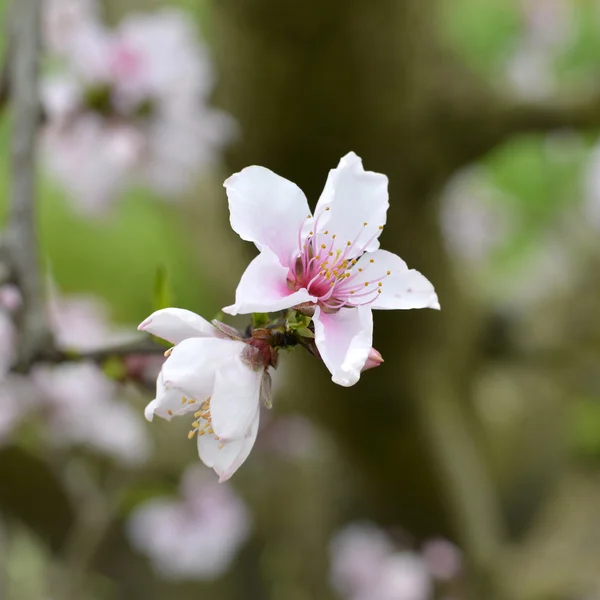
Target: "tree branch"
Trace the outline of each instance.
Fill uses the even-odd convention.
[[[20,0],[14,3],[11,24],[10,83],[13,114],[13,127],[11,145],[11,164],[13,176],[10,198],[8,223],[3,240],[3,250],[4,266],[13,281],[19,286],[24,303],[17,319],[20,331],[17,365],[30,363],[41,350],[52,346],[52,338],[47,322],[44,300],[44,292],[38,257],[35,205],[36,137],[40,116],[40,109],[38,89],[38,58],[40,43],[40,24],[42,4],[39,0]]]

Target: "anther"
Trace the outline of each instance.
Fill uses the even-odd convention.
[[[333,234],[332,237],[332,239],[336,239],[336,234]]]
[[[220,449],[222,449],[225,445],[224,443],[220,443],[218,447]]]
[[[329,231],[327,230],[323,233],[326,235],[328,235]]]
[[[191,430],[188,434],[188,439],[191,440],[194,436],[196,434],[196,430]],[[201,435],[200,433],[199,435]]]
[[[377,290],[378,294],[381,294],[383,292],[381,291],[383,290],[379,289]]]
[[[358,271],[361,272],[363,271],[363,268],[358,268]]]
[[[187,399],[184,395],[181,400],[181,404],[185,404],[187,401]]]
[[[173,411],[169,409],[168,411],[167,411],[170,416],[174,415],[173,414]]]
[[[192,427],[196,429],[197,429],[201,426],[200,425],[198,421],[194,421],[192,424]]]
[[[350,294],[354,294],[355,292],[355,290],[350,290]]]
[[[164,356],[166,357],[169,357],[173,351],[174,347],[172,347],[168,349],[164,352]]]
[[[363,225],[364,226],[366,227],[368,224],[367,222],[364,222]]]
[[[327,248],[326,247],[326,244],[322,244],[321,247],[323,249]]]
[[[374,263],[374,259],[370,259],[369,263],[370,261],[370,263]]]
[[[347,246],[351,246],[352,245],[351,241],[348,241],[347,244]]]
[[[330,207],[328,207],[324,210],[329,211],[330,209]]]
[[[196,400],[190,399],[189,401],[188,399],[188,404],[190,404],[191,405],[196,403]]]
[[[387,273],[388,276],[391,275],[391,271],[388,270]]]
[[[364,286],[365,285],[366,288],[369,284],[369,282],[365,282]]]
[[[379,226],[379,230],[383,230],[384,227],[383,226]]]
[[[195,412],[193,416],[197,419],[198,418],[199,418],[203,415],[204,411],[202,410],[198,410],[200,411]]]

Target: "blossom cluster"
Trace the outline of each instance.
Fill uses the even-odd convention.
[[[137,507],[129,518],[127,532],[134,547],[149,557],[155,569],[168,579],[204,580],[216,578],[224,573],[238,549],[246,540],[250,531],[250,518],[248,509],[232,488],[207,480],[206,474],[197,467],[191,467],[186,470],[181,480],[179,497],[175,499],[157,498],[146,501]]]
[[[33,367],[29,378],[8,372],[19,337],[12,323],[12,313],[17,310],[20,300],[20,292],[11,286],[3,286],[0,290],[0,337],[2,344],[0,351],[0,443],[8,441],[11,435],[29,414],[40,418],[44,440],[55,448],[75,446],[84,447],[127,465],[139,464],[147,460],[151,452],[151,442],[140,418],[134,408],[125,401],[117,383],[106,376],[99,367],[88,362],[70,362],[54,365],[39,364]],[[62,350],[75,352],[89,350],[132,339],[129,331],[121,331],[109,327],[104,307],[97,300],[87,297],[61,297],[55,291],[50,298],[48,313],[56,343]]]
[[[330,173],[313,215],[301,188],[264,167],[251,166],[225,180],[232,228],[245,240],[253,242],[260,252],[242,275],[233,304],[222,309],[227,314],[253,314],[253,326],[245,334],[217,321],[210,322],[185,309],[167,308],[154,312],[138,328],[173,344],[157,380],[156,398],[147,406],[146,417],[151,421],[155,414],[165,419],[187,415],[191,422],[190,439],[196,439],[201,460],[218,474],[220,481],[228,480],[247,458],[257,437],[261,404],[271,406],[271,370],[278,366],[278,349],[300,345],[322,360],[337,384],[350,387],[358,382],[362,372],[383,363],[382,355],[373,348],[373,309],[440,308],[432,283],[396,255],[379,248],[379,238],[385,226],[389,203],[387,176],[365,170],[358,155],[349,152]]]
[[[462,559],[460,551],[450,542],[441,538],[432,539],[426,542],[420,553],[410,549],[399,549],[388,534],[371,523],[356,523],[350,525],[335,535],[330,544],[330,582],[343,600],[431,600],[436,582],[449,582],[459,577],[462,567]]]
[[[124,189],[133,186],[144,186],[165,197],[181,194],[191,187],[201,170],[213,162],[216,154],[230,138],[233,131],[231,120],[223,113],[209,106],[208,101],[215,80],[206,48],[200,42],[188,17],[172,8],[149,14],[134,14],[127,17],[114,29],[107,27],[100,18],[98,8],[92,0],[46,0],[45,35],[50,71],[41,84],[45,121],[43,136],[44,155],[47,168],[69,194],[77,208],[87,213],[98,214],[110,207]]]

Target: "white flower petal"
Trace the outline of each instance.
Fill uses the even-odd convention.
[[[224,182],[229,201],[231,227],[245,240],[254,242],[260,250],[269,248],[276,254],[283,265],[288,266],[290,259],[299,253],[298,240],[298,233],[304,222],[311,213],[305,195],[297,185],[263,167],[250,166],[235,174]]]
[[[230,441],[224,444],[210,435],[197,436],[198,450],[200,458],[206,466],[213,468],[219,476],[219,481],[223,482],[229,479],[248,457],[255,442],[258,431],[260,410],[257,410],[253,421],[246,435],[242,438]]]
[[[381,279],[381,292],[370,305],[371,308],[386,310],[393,309],[440,308],[439,302],[433,286],[422,274],[415,270],[409,269],[404,261],[393,253],[383,250],[365,254],[357,263],[356,268],[363,268],[363,272],[352,281],[357,288],[363,287],[365,281],[376,281],[370,284],[374,290],[379,286],[377,280]]]
[[[157,311],[152,314],[139,325],[138,329],[144,331],[173,343],[176,344],[190,337],[220,337],[215,327],[210,323],[200,316],[188,310],[177,308],[167,308]]]
[[[176,388],[165,388],[162,370],[157,379],[157,385],[156,398],[151,401],[147,406],[144,412],[145,418],[149,421],[153,421],[154,414],[169,421],[175,416],[179,416],[197,410],[191,405],[181,401],[184,395],[182,391]]]
[[[332,380],[336,383],[343,386],[352,386],[359,380],[361,372],[368,358],[372,345],[373,322],[371,309],[367,306],[351,308],[344,308],[335,313],[325,313],[318,306],[313,317],[316,344],[323,361],[332,374]]]
[[[211,396],[217,370],[226,363],[236,359],[241,353],[245,346],[243,342],[225,339],[209,338],[188,338],[175,346],[171,354],[163,366],[162,373],[164,383],[167,388],[177,388],[190,397],[201,402]]]
[[[304,289],[294,292],[287,287],[288,268],[281,265],[276,255],[268,249],[258,255],[248,266],[241,279],[236,291],[236,304],[224,308],[223,311],[232,315],[256,312],[274,312],[288,308],[304,302],[312,302],[316,300]]]
[[[325,187],[316,208],[315,217],[318,221],[317,231],[321,233],[327,230],[330,236],[335,235],[334,247],[346,251],[347,241],[352,243],[351,249],[345,252],[348,258],[354,258],[364,251],[375,251],[379,246],[378,238],[381,232],[380,228],[385,224],[387,210],[389,206],[388,193],[388,179],[385,175],[364,170],[361,159],[352,152],[342,158],[337,168],[330,171]],[[327,238],[323,238],[323,243],[329,243]]]
[[[259,406],[260,386],[264,369],[254,370],[239,357],[222,366],[217,372],[210,405],[212,425],[216,435],[224,442],[245,436],[254,419]]]

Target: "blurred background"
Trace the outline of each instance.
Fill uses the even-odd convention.
[[[600,295],[600,142],[600,2],[593,0],[183,0],[46,0],[44,7],[38,207],[39,245],[47,282],[47,308],[54,335],[62,347],[86,350],[136,338],[136,327],[152,310],[168,305],[188,308],[211,320],[231,298],[253,250],[230,230],[223,179],[249,164],[263,165],[299,184],[314,206],[330,168],[353,149],[368,168],[390,178],[390,209],[382,243],[434,282],[443,310],[376,313],[374,343],[386,361],[350,389],[335,387],[322,363],[299,351],[283,355],[275,380],[274,408],[264,413],[255,450],[231,482],[219,485],[187,438],[188,423],[143,420],[161,361],[140,355],[98,364],[36,365],[27,376],[8,373],[19,334],[11,320],[21,301],[17,288],[0,286],[0,600],[204,599],[209,600],[600,600],[600,323],[597,318]],[[10,104],[0,120],[0,207],[5,210],[10,184]],[[9,29],[10,1],[0,0],[4,32]],[[7,33],[2,38],[5,58],[10,52]]]

